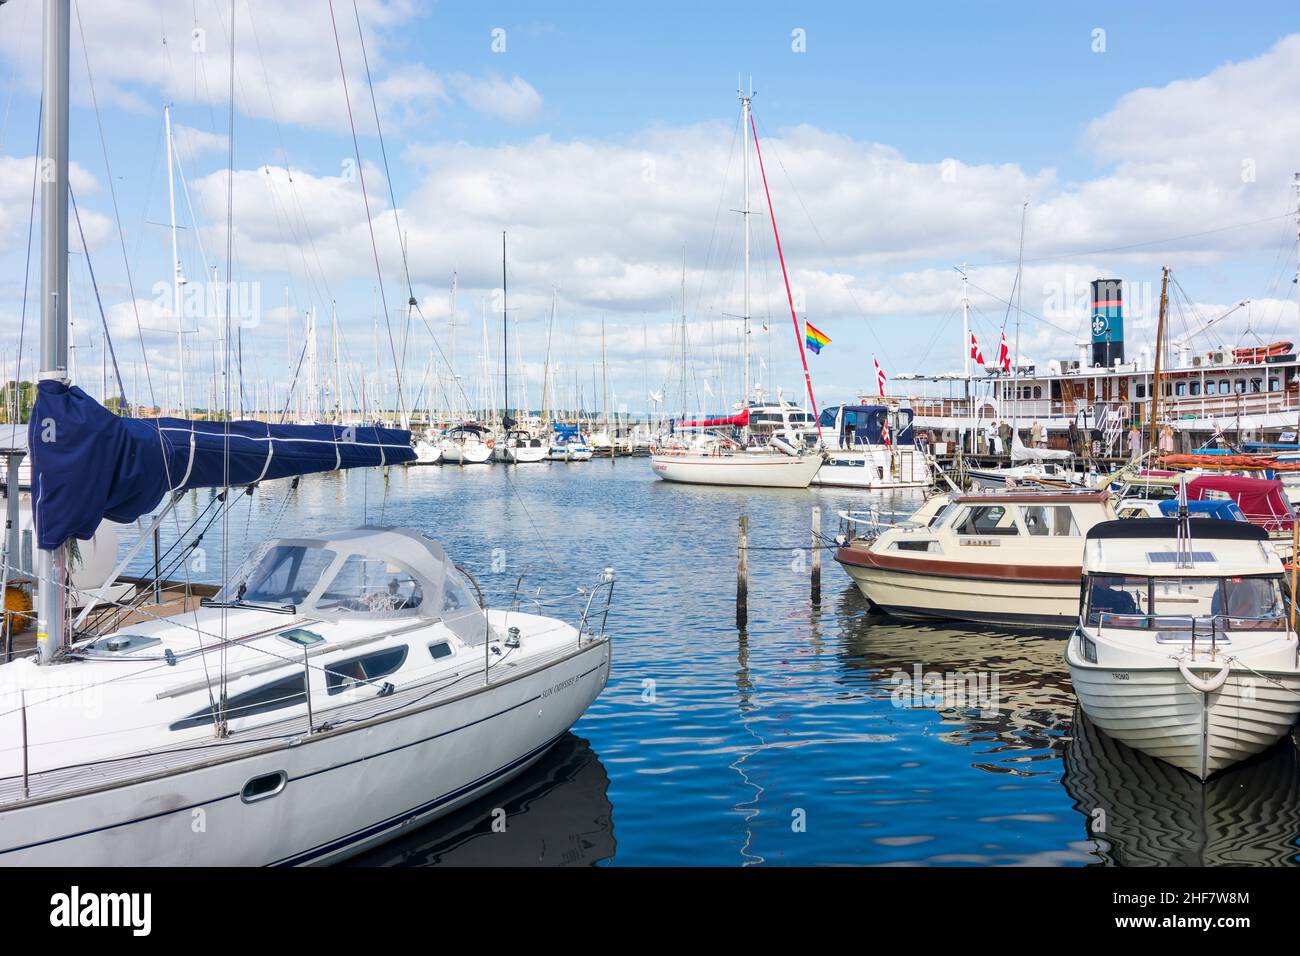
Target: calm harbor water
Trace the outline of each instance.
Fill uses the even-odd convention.
[[[834,534],[837,510],[865,506],[864,492],[695,488],[658,482],[643,458],[566,465],[427,467],[305,478],[296,492],[272,488],[236,505],[226,523],[226,548],[220,522],[204,536],[204,565],[194,577],[219,581],[223,556],[233,565],[267,536],[327,531],[366,523],[407,525],[431,534],[482,583],[490,604],[533,603],[576,624],[582,607],[576,590],[613,566],[618,580],[608,627],[616,636],[610,685],[568,736],[528,773],[456,814],[357,859],[362,864],[721,865],[819,864],[1040,865],[1295,863],[1300,832],[1300,774],[1292,741],[1202,787],[1190,777],[1105,739],[1077,716],[1059,638],[903,623],[875,614],[825,551],[821,600],[810,603],[808,542],[811,507],[822,506],[824,533]],[[739,514],[750,516],[749,625],[740,631],[735,620],[736,527]],[[189,496],[163,534],[165,544],[211,503],[207,493]],[[887,506],[911,509],[920,497],[899,493]],[[506,811],[506,832],[491,828],[494,808]]]

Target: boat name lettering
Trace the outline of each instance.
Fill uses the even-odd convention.
[[[1112,678],[1116,680],[1126,681],[1130,679],[1130,674],[1126,672],[1112,672]]]
[[[574,676],[542,692],[541,696],[546,697],[565,689],[575,684],[578,678]]]
[[[971,539],[963,538],[958,542],[963,546],[986,547],[999,547],[1001,543],[999,539],[993,538],[977,538]]]

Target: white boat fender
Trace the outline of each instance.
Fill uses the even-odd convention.
[[[1189,686],[1196,690],[1208,695],[1220,689],[1228,678],[1231,668],[1231,660],[1225,661],[1221,669],[1214,676],[1207,679],[1200,678],[1191,672],[1185,661],[1178,661],[1180,672]]]
[[[784,437],[773,435],[770,440],[771,445],[783,453],[791,457],[799,457],[799,450]]]

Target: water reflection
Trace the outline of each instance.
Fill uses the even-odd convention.
[[[1300,835],[1300,780],[1295,739],[1292,734],[1259,756],[1201,782],[1189,774],[1119,743],[1099,731],[1080,710],[1074,715],[1073,734],[1064,751],[1064,785],[1085,820],[1085,828],[1101,865],[1131,866],[1296,865]]]
[[[354,859],[351,864],[363,866],[590,866],[614,858],[616,845],[608,775],[587,740],[570,733],[557,742],[539,761],[521,775],[456,812]],[[505,810],[505,830],[498,833],[492,829],[495,809]]]

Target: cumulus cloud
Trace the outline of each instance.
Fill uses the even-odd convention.
[[[534,87],[518,75],[508,80],[493,74],[476,78],[457,72],[450,77],[451,84],[465,102],[476,111],[512,123],[528,122],[537,118],[541,111],[542,97]]]

